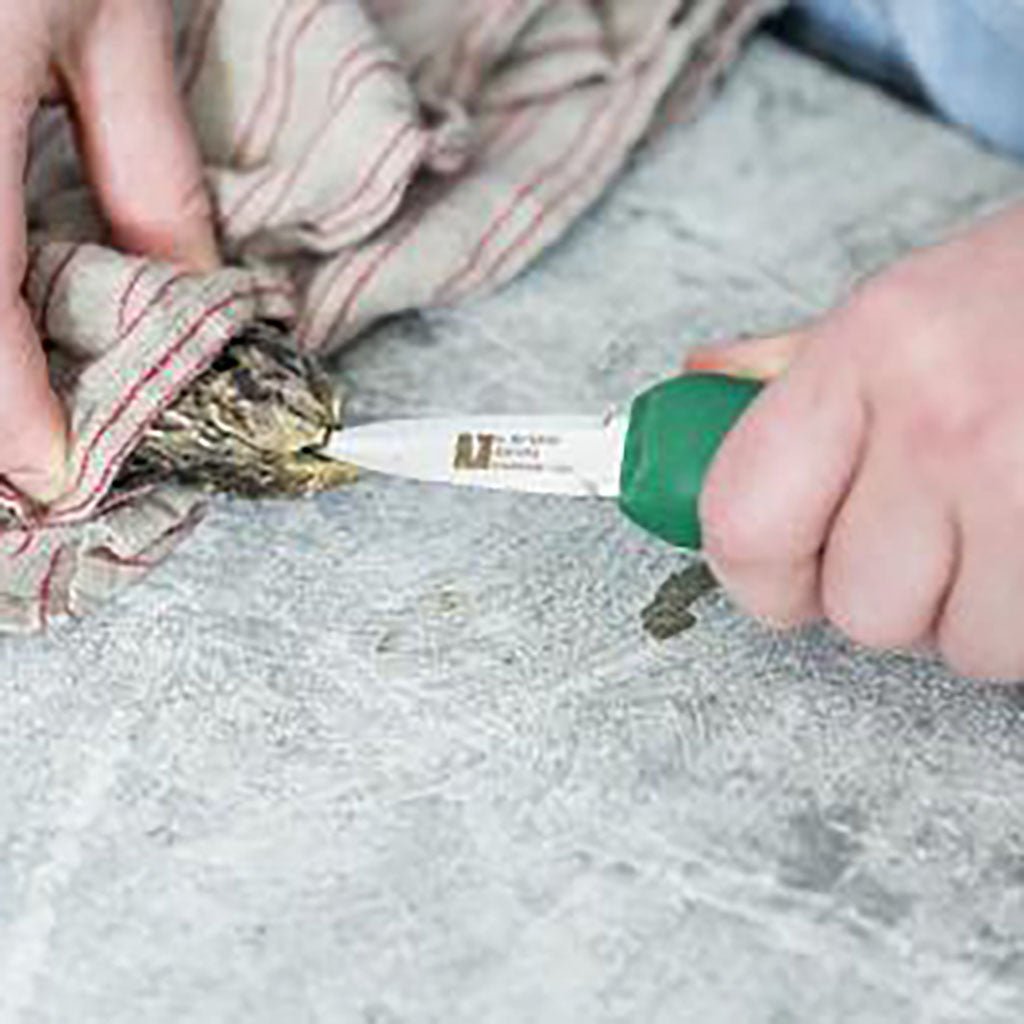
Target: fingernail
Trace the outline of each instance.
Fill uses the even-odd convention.
[[[193,272],[202,274],[213,273],[222,268],[223,264],[218,249],[212,240],[207,243],[201,243],[194,246],[186,254],[185,262]]]
[[[760,381],[770,380],[782,375],[793,361],[802,343],[801,337],[795,333],[755,339],[741,339],[714,346],[703,346],[690,354],[685,363],[686,369],[692,372],[707,372],[725,374],[739,378]]]
[[[687,357],[685,364],[686,369],[692,372],[723,373],[728,373],[732,375],[740,375],[747,372],[748,368],[744,363],[729,359],[725,352],[710,350],[703,350],[693,353]]]
[[[751,362],[729,357],[727,352],[701,351],[692,354],[686,359],[685,368],[688,372],[722,374],[742,379],[761,380],[773,373],[762,364],[758,365]]]
[[[187,272],[197,274],[206,274],[213,273],[222,268],[223,264],[220,254],[215,242],[212,238],[194,241],[181,247],[176,255],[174,262]]]

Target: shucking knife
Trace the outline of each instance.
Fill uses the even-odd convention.
[[[702,544],[698,506],[705,475],[724,437],[764,386],[754,381],[711,374],[687,374],[661,383],[634,398],[627,412],[600,416],[472,416],[437,419],[397,419],[353,427],[336,433],[323,454],[370,471],[426,482],[568,496],[616,499],[623,513],[646,531],[678,547],[697,551]]]

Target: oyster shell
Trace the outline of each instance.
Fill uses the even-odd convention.
[[[327,491],[354,481],[356,469],[318,454],[342,422],[342,398],[317,358],[299,354],[287,343],[284,329],[270,323],[252,326],[232,342],[215,361],[150,427],[119,473],[112,490],[122,492],[165,482],[251,498],[294,497]],[[0,527],[18,524],[17,515],[0,509]]]
[[[297,354],[284,340],[284,331],[270,325],[259,325],[242,334],[151,426],[117,478],[115,488],[122,490],[155,483],[174,482],[212,491],[254,498],[310,495],[353,482],[356,469],[318,454],[342,423],[342,400],[317,358]]]

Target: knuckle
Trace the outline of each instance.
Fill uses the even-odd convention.
[[[728,488],[720,484],[712,476],[706,485],[700,501],[700,511],[704,550],[712,560],[719,564],[751,564],[767,560],[771,553],[770,536],[756,517],[747,513],[744,502]]]
[[[779,603],[775,606],[748,609],[748,613],[763,625],[771,629],[784,632],[796,630],[814,621],[813,612],[801,607]]]
[[[826,618],[833,626],[859,646],[873,650],[881,650],[912,645],[920,639],[912,623],[896,608],[883,606],[872,593],[858,595],[851,588],[838,586],[826,563],[822,584],[822,605]]]
[[[991,507],[999,507],[1002,515],[1015,524],[1018,532],[1024,523],[1024,445],[1013,440],[1024,435],[1024,415],[1015,411],[1005,412],[992,410],[971,436],[968,457],[965,461],[967,481],[964,488]]]
[[[861,286],[840,313],[840,324],[862,368],[873,382],[872,394],[900,435],[908,453],[926,460],[940,458],[946,472],[951,460],[975,451],[993,419],[993,391],[977,361],[977,347],[964,343],[964,333],[954,314],[937,317],[935,285],[912,261],[887,273],[884,280]]]
[[[957,333],[948,324],[937,318],[934,288],[912,264],[893,267],[883,278],[859,285],[837,315],[837,323],[847,342],[881,383],[899,387],[929,368],[944,368],[959,348],[951,344]]]
[[[811,563],[801,566],[788,563],[768,564],[722,571],[712,562],[713,567],[737,606],[764,626],[775,630],[786,631],[798,628],[820,619],[820,607],[817,590],[817,567]]]
[[[870,649],[883,649],[891,644],[889,632],[879,624],[877,618],[843,596],[838,596],[826,589],[823,595],[823,605],[826,617],[838,630],[858,645]]]
[[[991,682],[1014,683],[1024,680],[1024,645],[1009,644],[1003,645],[991,643],[984,644],[968,636],[954,624],[942,623],[939,628],[936,646],[942,659],[953,672],[966,679]]]
[[[944,662],[957,675],[971,680],[995,679],[1000,675],[998,668],[990,657],[986,657],[961,642],[941,638],[938,649]]]
[[[913,272],[904,266],[897,266],[888,272],[884,279],[870,280],[856,286],[837,314],[839,323],[854,345],[884,354],[892,352],[894,344],[906,343],[917,335],[922,310],[928,308],[928,298]]]
[[[966,460],[974,463],[981,453],[991,448],[988,439],[993,411],[982,390],[976,387],[963,375],[932,381],[925,375],[919,375],[902,408],[898,410],[903,444],[911,460],[925,469],[938,469],[942,477],[947,478],[952,470]],[[1005,456],[994,449],[985,457],[1005,461]]]

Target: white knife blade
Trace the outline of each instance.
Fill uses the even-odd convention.
[[[337,431],[322,454],[370,471],[427,482],[492,489],[586,497],[618,497],[622,456],[628,424],[627,416],[483,416],[389,420]]]

